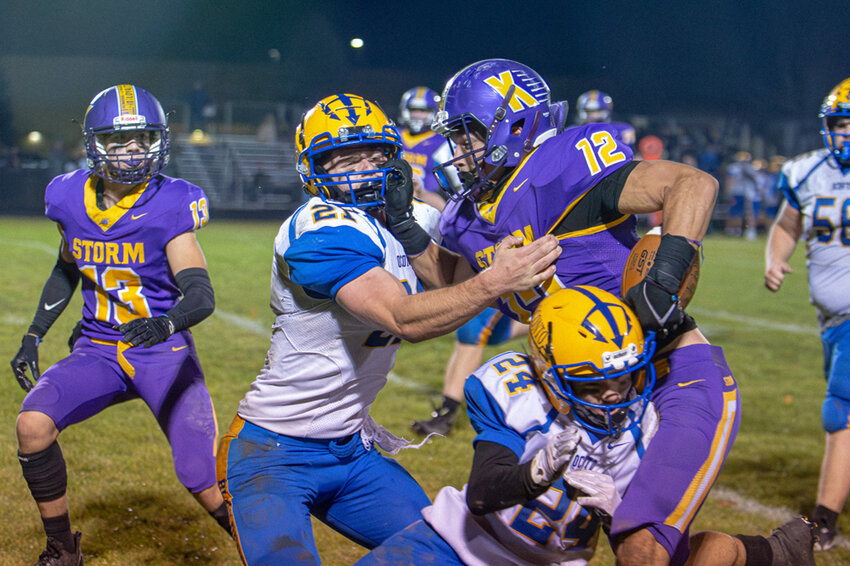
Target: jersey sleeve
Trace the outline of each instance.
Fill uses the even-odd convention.
[[[175,214],[173,221],[173,237],[187,232],[196,231],[205,226],[209,220],[209,201],[203,189],[181,179],[169,179],[169,183],[161,188],[179,195],[180,205],[174,208]]]
[[[284,259],[290,267],[290,277],[293,282],[303,287],[315,296],[333,298],[341,287],[375,267],[383,267],[383,252],[367,235],[353,227],[347,226],[324,226],[303,233],[293,240],[284,254]]]
[[[513,451],[520,459],[525,447],[525,439],[507,424],[505,414],[496,399],[492,396],[478,377],[473,374],[465,383],[464,390],[470,422],[477,433],[474,443],[484,440],[502,445]]]

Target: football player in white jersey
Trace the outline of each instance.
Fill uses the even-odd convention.
[[[556,292],[542,301],[532,316],[529,334],[530,355],[508,351],[489,360],[467,379],[465,391],[470,418],[477,432],[473,465],[467,485],[461,490],[445,486],[420,520],[393,536],[360,560],[356,566],[397,565],[557,565],[582,566],[592,557],[600,528],[605,529],[657,429],[658,416],[649,398],[656,380],[654,332],[644,336],[636,316],[620,299],[603,290],[585,285]],[[693,534],[688,565],[719,566],[813,566],[811,525],[797,517],[781,527],[770,537],[733,537],[716,531]]]
[[[816,307],[825,356],[827,390],[822,409],[822,423],[826,433],[826,447],[820,473],[816,505],[812,517],[819,525],[817,549],[826,551],[834,545],[837,519],[850,493],[850,397],[850,295],[846,292],[850,281],[850,244],[847,235],[848,220],[847,211],[850,200],[850,77],[832,89],[823,102],[820,112],[825,148],[800,155],[784,163],[778,184],[786,198],[769,233],[766,252],[765,286],[772,291],[778,291],[791,268],[788,263],[801,236],[805,238],[809,289],[812,304]]]
[[[519,238],[512,238],[501,245],[490,273],[457,272],[454,287],[423,292],[402,245],[385,227],[385,194],[388,185],[408,203],[413,190],[411,167],[401,159],[400,135],[379,106],[357,95],[341,94],[324,98],[305,114],[296,130],[297,168],[311,198],[284,222],[275,240],[271,282],[271,307],[276,316],[265,365],[239,405],[236,418],[221,443],[217,461],[218,482],[229,508],[234,536],[245,564],[320,564],[312,533],[310,514],[352,540],[370,548],[417,519],[429,500],[415,480],[396,462],[378,452],[375,445],[393,454],[407,444],[373,422],[369,415],[370,406],[385,383],[401,339],[419,341],[453,331],[504,293],[531,288],[552,276],[559,250],[554,236],[518,248]],[[416,201],[396,221],[423,222],[436,231],[437,210]],[[425,249],[432,239],[418,229],[406,245]]]

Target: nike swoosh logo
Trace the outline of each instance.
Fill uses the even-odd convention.
[[[528,178],[526,178],[518,185],[513,189],[514,192],[518,191],[528,180]]]
[[[44,303],[44,309],[48,311],[52,310],[53,309],[61,304],[66,300],[64,298],[52,304]]]
[[[144,216],[149,213],[143,213],[139,215],[134,215],[136,214],[131,215],[131,219],[134,220],[138,219]]]
[[[677,386],[682,387],[683,387],[696,383],[701,382],[706,380],[704,379],[696,379],[698,380],[694,380],[686,382],[677,383]]]
[[[172,347],[172,351],[176,352],[177,351],[184,349],[188,347],[187,345],[183,345],[185,346],[177,347]]]
[[[624,443],[612,444],[609,443],[608,445],[608,449],[612,449],[623,445],[628,444],[628,442]]]

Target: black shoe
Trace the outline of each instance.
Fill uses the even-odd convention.
[[[830,529],[827,527],[818,525],[814,531],[817,539],[814,546],[815,551],[827,551],[833,548],[836,542],[837,530],[835,529]]]
[[[456,417],[456,410],[453,411],[444,406],[433,411],[429,420],[414,421],[411,425],[412,430],[416,433],[422,435],[427,435],[433,433],[440,434],[444,436],[449,434]]]
[[[816,566],[813,553],[813,547],[816,539],[815,532],[818,526],[804,517],[797,517],[787,522],[772,532],[771,536],[767,540],[773,553],[772,566]]]
[[[81,534],[78,530],[73,536],[74,546],[74,551],[69,551],[57,540],[53,538],[48,538],[46,549],[40,554],[38,562],[35,566],[83,566],[84,562],[80,544]]]

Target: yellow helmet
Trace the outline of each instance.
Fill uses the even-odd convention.
[[[329,152],[342,148],[356,146],[379,146],[389,160],[403,155],[400,136],[392,122],[377,104],[354,94],[336,94],[323,99],[305,113],[295,131],[295,143],[297,155],[296,168],[300,175],[306,192],[322,199],[365,208],[383,205],[387,176],[394,170],[386,168],[357,172],[356,182],[361,185],[354,191],[350,173],[329,175],[319,163]]]
[[[655,335],[651,332],[645,337],[636,316],[622,300],[604,290],[589,286],[576,286],[559,291],[543,299],[533,313],[529,331],[529,342],[532,360],[545,392],[553,406],[561,413],[573,413],[574,418],[587,428],[605,436],[617,435],[637,425],[654,387],[656,375],[651,359],[655,349]],[[581,400],[572,390],[576,384],[605,381],[630,374],[632,378],[632,387],[625,401],[617,404],[603,405]]]
[[[819,114],[822,121],[821,133],[826,147],[842,166],[850,166],[850,144],[846,140],[841,144],[836,143],[836,134],[831,132],[835,120],[844,117],[850,117],[850,78],[847,78],[833,88],[823,101]]]

